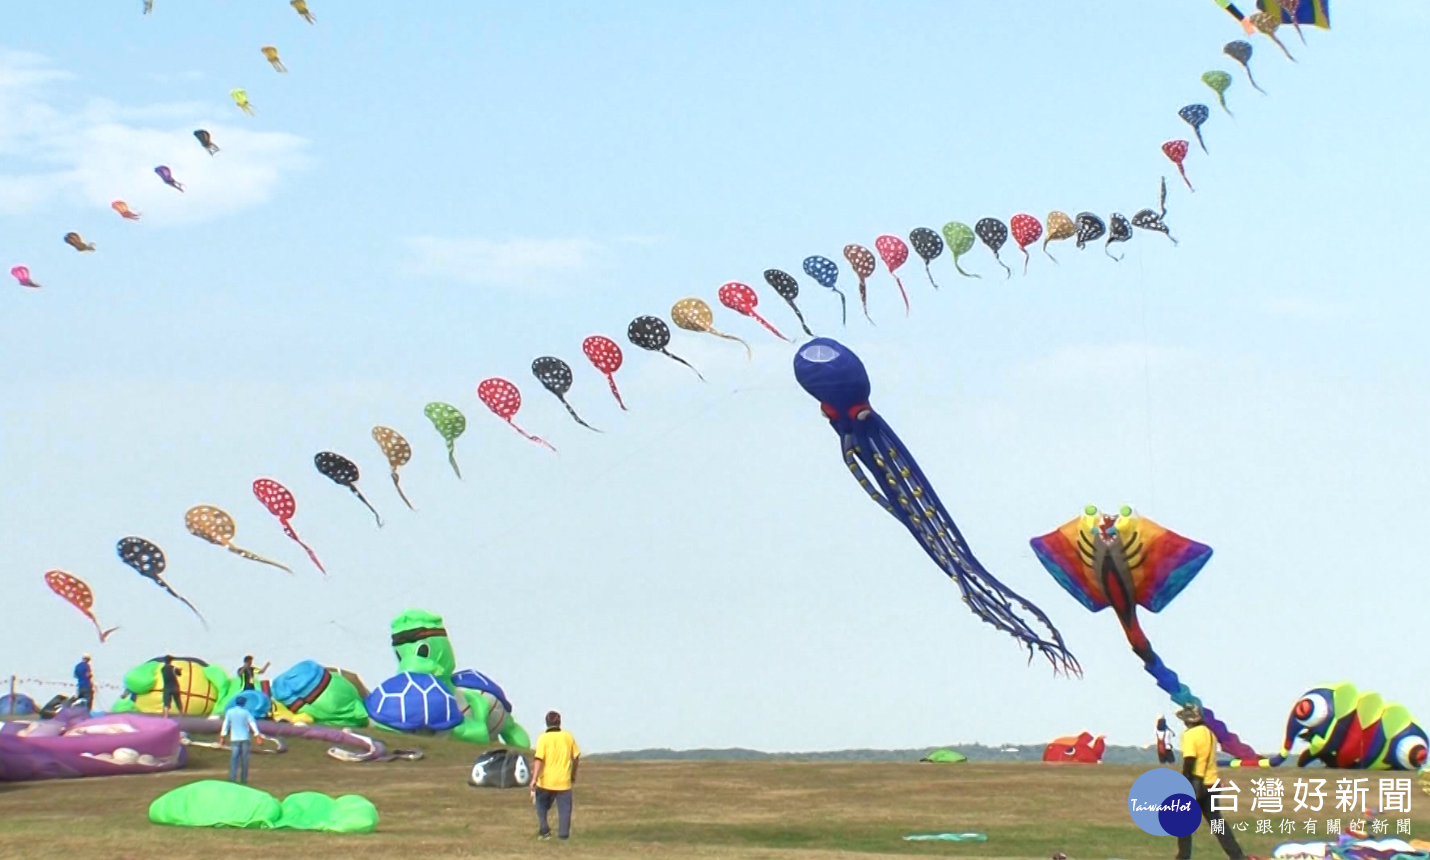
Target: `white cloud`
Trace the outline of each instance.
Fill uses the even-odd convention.
[[[553,286],[556,279],[588,271],[604,253],[605,247],[596,241],[578,238],[556,239],[532,239],[520,238],[501,240],[475,238],[461,239],[421,236],[406,240],[413,270],[420,273],[491,286],[527,289]]]
[[[21,166],[0,174],[0,214],[22,214],[50,206],[71,204],[106,208],[117,199],[158,223],[206,220],[263,203],[271,197],[283,175],[308,165],[305,139],[285,133],[252,131],[236,119],[232,123],[217,119],[217,106],[204,104],[153,104],[125,107],[93,98],[77,108],[61,107],[68,100],[60,85],[74,79],[35,54],[0,51],[0,114],[8,119],[0,129],[0,154]],[[208,129],[222,152],[211,157],[192,136],[197,128]],[[153,169],[166,164],[187,190],[182,194],[164,185]]]

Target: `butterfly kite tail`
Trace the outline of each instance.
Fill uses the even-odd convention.
[[[789,338],[785,336],[775,327],[761,316],[752,312],[752,316],[764,327],[779,338],[787,342],[791,342]]]
[[[926,261],[925,266],[926,274],[930,283],[935,289],[939,289],[939,287],[932,275],[931,270],[928,263]]]
[[[1144,669],[1154,677],[1159,688],[1168,693],[1174,702],[1180,706],[1195,704],[1202,709],[1204,722],[1223,749],[1235,760],[1246,762],[1259,762],[1259,755],[1217,718],[1210,708],[1204,706],[1201,701],[1156,654],[1149,649],[1151,659],[1144,662]]]
[[[541,445],[549,449],[555,453],[559,453],[555,447],[545,440],[537,436],[530,434],[509,420],[508,424],[523,437],[530,441]]]
[[[906,316],[910,316],[910,305],[907,293],[900,278],[895,273],[894,277],[906,310]]]
[[[594,432],[601,433],[599,429],[595,428],[588,424],[579,416],[571,405],[562,398],[561,402],[576,423]]]
[[[400,481],[397,469],[391,470],[391,477],[399,496],[409,509],[409,510],[416,510],[405,495],[405,493],[400,485]]]
[[[348,486],[353,493],[374,515],[379,528],[383,527],[383,522],[381,517],[372,505],[368,501],[355,484]]]
[[[660,352],[668,357],[692,370],[703,383],[707,381],[703,376],[698,369],[682,358],[661,348]]]
[[[313,550],[298,535],[288,522],[282,520],[282,526],[285,534],[302,547],[306,552],[310,559],[325,577],[327,576],[325,568]]]
[[[230,544],[226,546],[229,551],[243,558],[278,568],[283,570],[291,575],[293,571],[285,565],[258,555],[248,550]]]
[[[626,406],[623,401],[613,376],[609,372],[606,376],[610,390],[620,407],[624,411],[628,411]]]

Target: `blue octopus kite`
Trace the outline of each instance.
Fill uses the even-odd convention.
[[[925,551],[961,589],[964,601],[977,616],[1020,641],[1029,649],[1030,661],[1035,649],[1048,658],[1056,670],[1081,675],[1081,668],[1044,612],[996,580],[973,555],[961,533],[905,445],[869,403],[871,384],[862,361],[847,347],[829,338],[815,338],[796,353],[793,369],[798,383],[821,404],[821,409],[839,435],[845,464],[871,498],[897,519],[921,542]],[[1030,615],[1048,631],[1049,639],[1034,630],[1024,616]]]

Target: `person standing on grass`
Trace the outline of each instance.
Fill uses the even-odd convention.
[[[247,784],[251,742],[255,739],[261,741],[263,738],[251,713],[239,703],[246,698],[239,696],[225,713],[219,737],[219,745],[223,746],[226,738],[231,742],[232,748],[229,777],[229,781]]]
[[[1209,788],[1218,781],[1216,757],[1216,741],[1209,728],[1204,725],[1201,707],[1192,703],[1178,711],[1177,716],[1187,727],[1182,736],[1183,774],[1192,785],[1197,802],[1209,827],[1215,827],[1214,822],[1223,820],[1219,810],[1214,812]],[[1224,829],[1215,835],[1230,860],[1247,860],[1230,829]],[[1177,860],[1192,860],[1192,834],[1178,837]]]
[[[531,792],[539,823],[538,839],[546,840],[550,838],[548,816],[552,805],[556,805],[558,816],[558,839],[569,839],[572,813],[572,792],[579,764],[580,750],[573,736],[561,728],[561,715],[555,711],[549,711],[545,718],[547,728],[537,741],[534,753],[534,769]]]
[[[260,675],[266,672],[271,664],[266,662],[263,667],[255,669],[253,665],[253,658],[250,654],[244,658],[242,666],[237,670],[237,676],[242,686],[243,691],[255,690],[256,675]]]
[[[173,665],[173,655],[166,655],[161,668],[162,688],[162,715],[167,718],[170,714],[171,702],[173,708],[179,715],[183,715],[183,706],[181,700],[181,693],[178,679],[182,671]]]
[[[94,705],[93,680],[91,660],[91,654],[82,654],[82,660],[74,667],[74,675],[77,687],[76,704],[82,700],[85,704],[86,709],[93,711]]]

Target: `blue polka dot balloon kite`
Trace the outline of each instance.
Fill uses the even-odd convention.
[[[837,294],[841,302],[841,323],[847,326],[847,304],[845,296],[837,287],[838,267],[833,261],[821,256],[810,256],[803,261],[803,271],[821,285]]]

